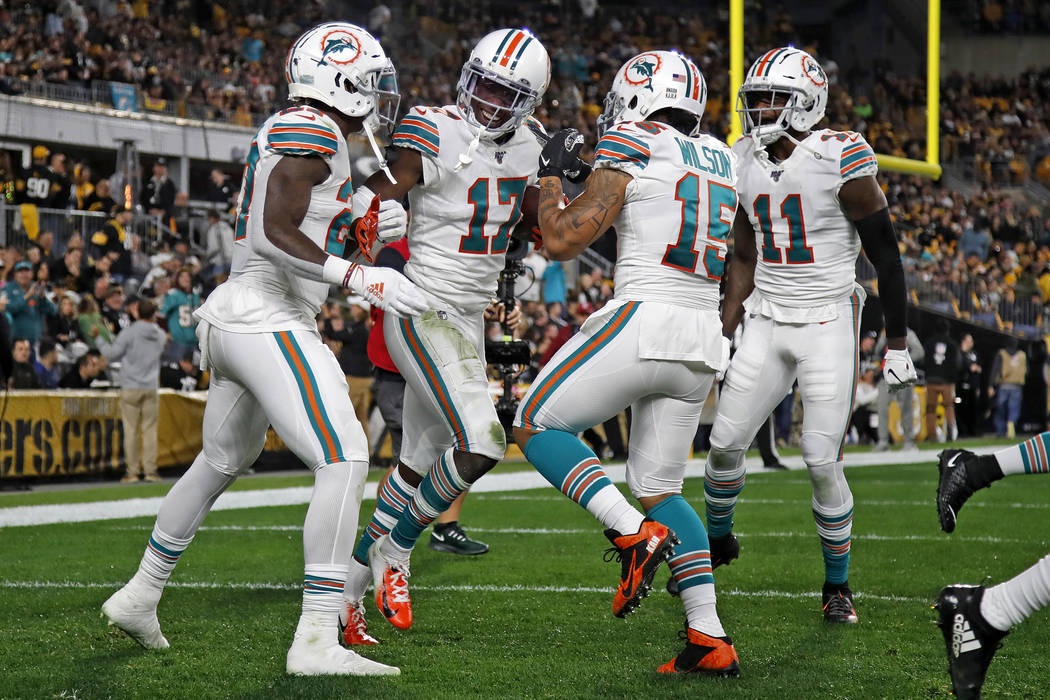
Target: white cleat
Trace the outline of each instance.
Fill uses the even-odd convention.
[[[310,614],[301,617],[291,646],[287,654],[286,672],[293,675],[342,675],[365,676],[399,675],[401,669],[367,659],[356,653],[340,646],[338,642],[339,632],[335,616],[330,620],[325,616]]]
[[[152,595],[152,591],[136,584],[132,581],[113,594],[102,606],[102,615],[108,620],[108,624],[117,626],[146,649],[169,649],[169,643],[161,631],[157,615],[157,609],[160,593]]]

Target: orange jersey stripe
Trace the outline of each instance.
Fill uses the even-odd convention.
[[[323,436],[328,450],[329,459],[334,459],[338,456],[336,451],[334,442],[323,421],[319,407],[316,401],[315,391],[307,373],[302,359],[296,352],[288,337],[287,331],[277,333],[288,354],[293,360],[296,370],[306,389],[309,407],[314,418],[315,423]]]

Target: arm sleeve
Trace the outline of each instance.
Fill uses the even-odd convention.
[[[907,319],[907,289],[903,270],[897,245],[897,236],[887,207],[869,216],[854,222],[864,250],[876,270],[886,329],[887,337],[902,337],[906,335]]]
[[[120,333],[114,342],[110,343],[103,339],[101,335],[96,339],[96,346],[106,359],[111,361],[118,360],[124,355],[126,348],[126,343],[127,337],[125,333]]]
[[[375,261],[375,267],[385,267],[393,269],[403,274],[407,261],[401,253],[392,247],[387,246],[380,250]]]

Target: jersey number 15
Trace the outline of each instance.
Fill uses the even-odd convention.
[[[668,245],[661,264],[695,274],[698,262],[702,259],[705,274],[709,279],[720,280],[724,272],[725,260],[717,246],[705,245],[702,258],[696,247],[696,241],[700,218],[700,177],[694,173],[688,173],[676,183],[675,199],[681,202],[682,217],[680,229],[676,243]],[[707,197],[708,205],[706,238],[713,242],[726,240],[731,229],[733,218],[737,205],[737,192],[731,187],[717,182],[707,181]]]

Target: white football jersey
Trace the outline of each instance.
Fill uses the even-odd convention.
[[[321,111],[308,106],[297,106],[274,114],[260,128],[250,146],[237,209],[231,277],[214,291],[196,314],[219,328],[236,332],[262,332],[299,329],[316,329],[315,318],[329,291],[328,283],[303,278],[267,260],[254,250],[253,242],[264,236],[263,211],[269,175],[283,156],[317,156],[324,159],[330,170],[328,179],[312,188],[310,204],[299,229],[329,254],[342,257],[347,235],[351,234],[351,199],[352,189],[348,147],[337,125]]]
[[[417,150],[422,154],[423,180],[409,192],[410,220],[407,236],[411,255],[404,273],[428,293],[463,313],[470,314],[482,311],[496,292],[498,274],[503,269],[511,232],[519,221],[526,186],[535,184],[541,146],[526,125],[521,125],[504,144],[483,139],[471,154],[472,163],[460,167],[460,156],[466,153],[474,135],[453,107],[414,107],[402,120],[392,136],[392,145]]]
[[[735,160],[728,146],[706,133],[693,138],[657,121],[621,122],[606,132],[595,147],[595,168],[613,168],[631,176],[622,209],[614,223],[618,241],[615,275],[615,298],[633,301],[653,301],[691,308],[718,309],[719,283],[724,271],[728,238],[737,206]]]
[[[753,139],[741,138],[733,146],[739,169],[738,191],[741,205],[747,213],[754,229],[758,258],[755,273],[755,292],[745,305],[751,313],[762,313],[780,321],[793,322],[825,321],[836,317],[835,305],[855,291],[855,264],[862,245],[855,228],[844,214],[838,198],[839,188],[848,180],[877,174],[877,164],[874,152],[861,135],[855,132],[821,130],[810,133],[784,162],[773,164],[764,150],[756,149]]]

